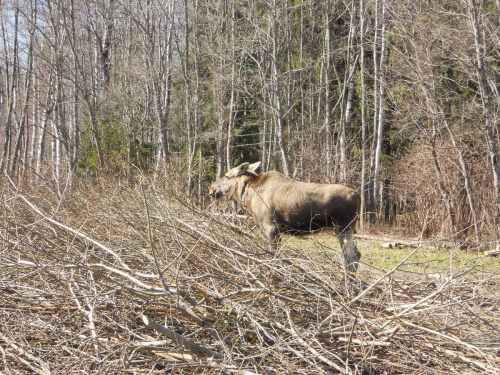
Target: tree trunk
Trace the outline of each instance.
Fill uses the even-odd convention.
[[[354,85],[354,80],[357,61],[357,55],[354,47],[356,39],[357,30],[356,19],[356,1],[352,1],[352,6],[350,26],[349,40],[347,48],[348,52],[348,59],[349,64],[345,74],[346,78],[345,80],[347,88],[347,95],[344,120],[341,129],[341,149],[340,172],[340,182],[345,184],[347,176],[347,151],[346,140],[347,132],[351,124],[353,108],[353,100],[355,88]]]
[[[365,56],[365,29],[364,0],[360,0],[360,52],[361,56],[360,67],[361,93],[361,177],[360,192],[361,196],[360,213],[360,224],[361,230],[364,230],[365,222],[366,199],[367,181],[366,174],[367,138],[367,130],[366,109],[367,105],[366,90],[365,67],[366,69]]]
[[[12,156],[12,160],[8,169],[9,175],[12,175],[15,171],[17,163],[20,158],[22,143],[25,136],[25,128],[28,122],[28,108],[30,99],[33,69],[33,42],[36,24],[37,8],[37,2],[35,1],[31,14],[32,20],[30,27],[27,55],[27,65],[25,73],[24,86],[24,97],[21,114],[19,130],[17,134],[17,138],[15,143],[14,152]]]
[[[9,170],[9,162],[11,155],[12,120],[16,105],[17,97],[18,73],[19,73],[18,60],[18,30],[19,8],[17,5],[14,14],[14,22],[12,60],[12,66],[9,71],[9,65],[11,53],[6,42],[3,43],[4,47],[5,66],[7,87],[6,93],[8,106],[5,124],[4,143],[2,158],[0,162],[0,173]],[[6,30],[6,20],[2,20],[2,34],[4,42],[9,40],[7,34],[12,30]]]
[[[379,6],[380,0],[375,0],[375,23],[374,28],[375,30],[373,44],[373,67],[374,71],[373,98],[373,133],[371,149],[370,168],[370,176],[368,198],[369,196],[368,205],[368,214],[370,226],[373,227],[375,223],[376,215],[376,202],[374,190],[374,179],[375,157],[377,142],[378,119],[377,115],[378,111],[378,95],[380,75],[380,68],[378,56],[379,52],[378,49],[380,26]]]
[[[331,131],[333,124],[332,117],[333,108],[331,88],[331,82],[332,78],[331,75],[332,67],[335,63],[333,58],[331,34],[332,21],[330,16],[331,12],[330,7],[330,0],[326,0],[326,14],[325,37],[324,45],[325,51],[324,73],[325,81],[325,120],[324,124],[325,134],[325,151],[326,167],[326,182],[331,183],[333,178],[332,173],[332,161],[333,157],[332,144],[332,138]],[[339,141],[342,145],[343,139],[342,130],[340,130]]]
[[[223,178],[224,172],[224,113],[224,109],[223,88],[222,79],[220,79],[218,83],[218,99],[217,97],[218,105],[218,120],[217,143],[217,166],[216,175],[217,179]],[[220,58],[220,71],[222,77],[223,67],[223,60],[224,59]]]
[[[195,8],[193,22],[194,20],[194,64],[195,76],[194,99],[194,120],[196,135],[195,137],[198,141],[198,198],[199,202],[203,202],[204,192],[204,186],[203,182],[204,178],[203,159],[203,131],[202,122],[200,116],[200,56],[199,33],[199,23],[198,19],[199,15],[199,0],[194,1]]]
[[[282,90],[281,86],[279,62],[278,28],[277,0],[274,0],[272,12],[273,36],[273,54],[272,58],[273,70],[274,99],[275,99],[274,108],[274,119],[276,126],[278,141],[278,143],[280,150],[283,172],[286,176],[291,177],[291,172],[288,151],[284,133],[284,124],[281,91]]]
[[[169,2],[167,13],[169,16],[167,27],[165,31],[166,37],[165,46],[159,47],[150,46],[151,50],[149,54],[154,55],[156,52],[156,48],[164,48],[165,50],[160,59],[157,63],[159,72],[161,79],[157,85],[155,75],[151,75],[151,80],[155,89],[156,105],[156,110],[158,121],[158,140],[156,143],[158,148],[157,161],[157,170],[160,162],[168,163],[170,155],[170,114],[171,92],[171,72],[173,41],[173,29],[174,23],[172,19],[174,18],[173,9],[173,2]],[[152,65],[151,69],[154,73],[156,71]],[[161,29],[157,32],[161,33],[163,30]],[[150,64],[153,65],[153,60]]]
[[[103,123],[107,122],[106,109],[106,101],[107,93],[110,77],[110,44],[113,21],[109,16],[109,14],[106,14],[106,18],[104,21],[105,24],[99,52],[100,80],[100,104],[101,120]],[[109,6],[112,7],[113,0],[110,0]]]
[[[376,135],[376,142],[373,171],[373,193],[372,200],[374,203],[373,207],[376,211],[379,204],[379,196],[378,198],[379,191],[378,187],[380,174],[381,155],[383,138],[384,114],[384,104],[385,88],[384,75],[385,53],[385,47],[386,43],[385,38],[386,25],[385,14],[385,0],[382,0],[382,9],[381,41],[380,58],[378,72],[378,84],[379,94],[378,115],[376,112],[375,117],[377,118]]]
[[[232,2],[231,29],[231,78],[229,111],[229,115],[227,133],[226,156],[226,164],[228,170],[232,168],[232,158],[233,138],[233,134],[235,125],[236,115],[236,92],[235,88],[236,70],[236,55],[235,32],[235,24],[236,20],[235,13],[235,4],[234,0]]]
[[[196,151],[195,126],[193,126],[191,119],[192,90],[191,85],[189,58],[190,38],[189,14],[188,0],[184,0],[184,20],[185,24],[184,31],[184,38],[185,48],[182,65],[185,85],[185,115],[187,139],[187,169],[188,179],[187,183],[188,195],[190,196],[193,190],[193,175],[194,159]]]

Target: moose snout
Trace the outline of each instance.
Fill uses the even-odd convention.
[[[211,186],[209,191],[209,195],[210,197],[218,199],[223,195],[221,191],[220,190],[215,188],[216,187]]]
[[[219,190],[215,190],[211,196],[214,197],[216,198],[214,199],[218,199],[222,197],[223,195],[221,191]]]

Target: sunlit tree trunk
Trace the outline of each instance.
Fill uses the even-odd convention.
[[[29,109],[29,103],[32,92],[31,88],[33,71],[33,60],[34,58],[33,53],[34,35],[36,26],[37,14],[37,2],[36,0],[32,3],[31,16],[31,20],[29,32],[28,48],[26,52],[27,56],[27,63],[24,75],[24,96],[20,118],[20,122],[11,162],[8,173],[12,175],[15,171],[18,162],[21,157],[23,141],[25,137],[28,138],[29,134],[25,129],[28,125]],[[25,159],[21,162],[28,163]]]
[[[189,0],[184,0],[184,52],[182,64],[185,88],[185,121],[187,140],[186,138],[187,148],[187,157],[188,195],[191,195],[193,188],[194,161],[196,150],[195,127],[192,122],[191,110],[192,94],[191,80],[190,76],[191,72],[190,56],[189,51],[190,47],[191,29],[189,24],[190,20],[189,4]]]
[[[172,78],[172,60],[174,44],[174,1],[169,1],[166,6],[165,14],[162,15],[165,19],[162,23],[151,27],[155,28],[154,35],[155,42],[146,36],[145,39],[148,40],[147,46],[148,62],[150,73],[149,79],[153,87],[155,99],[155,108],[157,119],[157,129],[158,139],[155,143],[157,147],[157,171],[161,163],[168,163],[170,155],[171,122],[170,111],[172,92],[171,86]],[[156,11],[152,16],[156,18]]]
[[[2,11],[2,33],[4,50],[5,62],[4,62],[7,86],[5,91],[8,107],[6,117],[4,135],[4,143],[2,155],[0,162],[0,174],[7,170],[8,170],[11,153],[12,133],[12,127],[14,112],[16,107],[17,97],[18,76],[19,72],[18,61],[18,32],[19,6],[16,6],[14,13],[14,30],[9,29],[4,18],[5,14]],[[8,43],[9,39],[8,34],[13,32],[12,47],[12,52],[10,51]]]
[[[104,29],[102,35],[102,39],[100,44],[96,40],[96,45],[100,46],[99,53],[99,67],[100,75],[99,79],[100,83],[100,104],[101,120],[103,123],[107,122],[106,105],[107,94],[110,77],[110,48],[111,36],[113,24],[113,20],[110,13],[110,10],[113,6],[114,0],[109,0],[108,8],[105,12],[104,25]]]
[[[331,183],[333,178],[332,163],[333,159],[332,142],[332,135],[331,133],[333,125],[332,117],[333,115],[332,82],[332,70],[335,63],[333,56],[332,45],[332,39],[331,32],[332,24],[330,4],[330,0],[326,0],[326,14],[325,37],[324,45],[325,51],[324,73],[325,87],[325,118],[324,122],[325,136],[326,179],[326,182]],[[339,144],[344,142],[342,130],[339,131]]]
[[[375,148],[373,171],[373,190],[372,201],[374,202],[373,207],[376,211],[379,201],[379,183],[380,171],[381,155],[383,139],[385,96],[385,82],[384,78],[385,58],[385,50],[386,42],[385,38],[386,28],[386,19],[385,15],[386,9],[385,4],[385,0],[382,0],[381,18],[380,55],[379,66],[377,72],[378,80],[378,99],[377,112],[375,112],[376,123],[375,134],[376,143]]]
[[[366,113],[367,109],[366,86],[366,63],[365,58],[366,54],[365,49],[365,11],[364,0],[360,0],[359,15],[360,13],[360,70],[361,92],[361,175],[360,192],[361,196],[360,213],[360,226],[363,231],[365,224],[367,181],[367,172],[366,168],[367,160],[367,124]]]
[[[88,40],[94,39],[87,50],[82,51],[81,30],[77,30],[77,23],[75,19],[80,14],[75,14],[75,0],[68,0],[69,4],[64,5],[63,17],[57,21],[51,21],[55,24],[54,28],[65,35],[66,46],[71,53],[74,71],[72,77],[75,86],[81,94],[79,97],[83,100],[88,117],[89,127],[92,137],[96,153],[98,164],[101,169],[104,167],[104,157],[101,145],[101,138],[99,133],[98,124],[97,104],[98,96],[97,92],[98,72],[98,64],[99,48],[95,36],[95,30],[86,29],[86,35]],[[94,60],[90,57],[92,49],[94,52]],[[90,19],[85,20],[91,25]],[[92,32],[94,32],[94,38],[92,38]],[[48,2],[50,9],[52,5]],[[90,70],[87,64],[90,64]],[[86,13],[85,16],[90,17]]]
[[[353,102],[354,98],[355,85],[354,84],[356,67],[358,59],[358,55],[355,46],[357,39],[357,1],[352,1],[350,25],[349,38],[347,47],[348,55],[347,62],[348,60],[348,66],[345,72],[345,85],[347,88],[347,95],[345,109],[345,113],[341,128],[341,135],[342,139],[341,146],[340,175],[340,183],[346,183],[347,173],[347,151],[346,138],[351,124],[354,104]]]
[[[235,31],[235,24],[236,20],[235,15],[236,10],[235,7],[235,0],[232,1],[231,12],[231,76],[230,91],[229,114],[227,133],[226,156],[226,163],[228,171],[232,166],[232,162],[233,134],[235,125],[236,115],[236,90],[235,86],[236,74],[236,54]]]
[[[199,0],[195,0],[194,5],[195,6],[193,19],[194,37],[194,70],[195,74],[194,95],[193,102],[194,100],[194,113],[195,139],[197,139],[198,157],[198,198],[201,203],[203,201],[204,191],[204,186],[203,149],[203,125],[200,116],[200,94],[201,96],[200,87],[200,57],[199,24]]]
[[[378,119],[377,115],[378,111],[378,95],[380,74],[379,72],[380,68],[378,54],[379,56],[379,44],[380,22],[379,8],[380,0],[375,0],[374,25],[373,50],[373,135],[371,143],[370,166],[370,170],[368,194],[368,215],[370,226],[373,227],[375,223],[376,215],[376,201],[374,191],[374,179],[375,157],[375,151],[377,143],[377,136]]]
[[[274,0],[271,11],[272,15],[272,54],[273,93],[274,99],[274,103],[273,107],[274,111],[274,119],[276,127],[278,143],[280,150],[283,172],[286,176],[291,176],[291,172],[287,144],[285,138],[285,126],[283,116],[282,90],[280,74],[281,70],[279,66],[279,52],[278,19],[278,7],[277,0]]]
[[[300,117],[298,130],[299,132],[299,148],[300,152],[298,161],[298,165],[300,173],[300,179],[304,180],[304,154],[305,142],[306,116],[306,107],[307,99],[305,87],[305,61],[304,63],[305,55],[305,17],[304,15],[306,3],[302,0],[301,0],[300,23],[300,43],[299,66],[300,67],[299,74],[300,105]]]

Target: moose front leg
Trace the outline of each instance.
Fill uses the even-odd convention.
[[[352,272],[357,272],[358,267],[361,254],[356,245],[354,238],[354,232],[350,231],[346,233],[340,233],[339,229],[335,227],[335,232],[339,240],[340,246],[344,259],[345,266],[347,271]]]
[[[354,238],[353,232],[349,231],[348,233],[339,235],[339,239],[341,247],[344,257],[347,270],[351,272],[356,272],[358,268],[360,257],[361,259],[361,254],[356,245]]]
[[[273,223],[263,223],[261,227],[262,231],[263,231],[265,236],[274,244],[278,244],[280,241],[279,231],[277,226]]]

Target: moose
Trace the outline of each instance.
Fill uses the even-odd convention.
[[[260,173],[261,162],[251,164],[245,162],[227,172],[224,176],[213,183],[210,188],[209,195],[217,199],[223,196],[239,204],[249,213],[268,239],[275,244],[279,242],[280,238],[279,233],[296,234],[306,233],[325,228],[333,228],[338,236],[341,248],[343,252],[347,270],[356,273],[361,254],[357,248],[353,238],[356,228],[360,203],[360,195],[353,189],[343,185],[333,184],[308,183],[294,180],[276,171]]]

